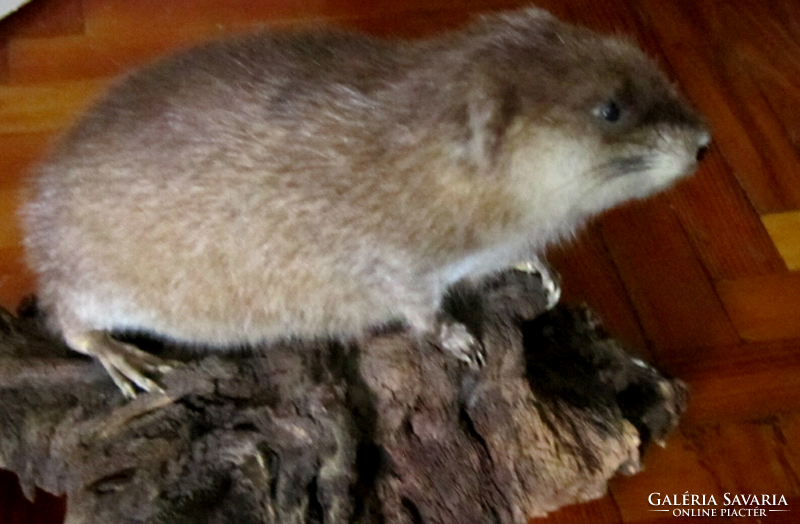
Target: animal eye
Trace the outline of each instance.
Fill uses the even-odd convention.
[[[614,101],[610,100],[599,107],[596,111],[597,116],[608,122],[612,123],[616,122],[620,119],[621,115],[621,110],[618,104]]]

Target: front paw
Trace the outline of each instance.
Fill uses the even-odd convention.
[[[547,302],[546,309],[551,310],[557,305],[561,297],[561,287],[560,276],[546,263],[542,261],[539,257],[533,256],[528,260],[516,265],[515,269],[529,273],[533,273],[539,275],[543,289],[545,293]]]
[[[465,325],[457,322],[442,322],[439,327],[438,336],[438,344],[443,350],[464,362],[472,369],[480,369],[485,363],[485,359],[484,348],[478,339],[471,334]]]

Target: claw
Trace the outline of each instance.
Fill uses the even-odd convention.
[[[468,365],[471,369],[479,369],[485,365],[485,356],[483,347],[480,343],[469,331],[464,324],[453,322],[445,322],[441,324],[438,336],[440,345],[443,349]]]
[[[104,332],[92,331],[67,337],[67,343],[75,350],[97,358],[125,397],[131,399],[136,397],[137,389],[143,391],[164,393],[163,389],[157,382],[146,376],[144,372],[155,374],[165,374],[174,368],[177,363],[163,360],[132,345],[114,339]]]
[[[539,274],[543,288],[547,296],[547,310],[552,309],[559,301],[561,297],[561,288],[558,276],[552,268],[538,257],[534,255],[532,258],[515,266],[515,269],[525,272]]]

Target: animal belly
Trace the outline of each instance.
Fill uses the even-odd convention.
[[[78,291],[70,300],[70,308],[76,311],[85,323],[97,329],[141,331],[187,343],[224,347],[290,338],[313,339],[329,337],[347,337],[359,335],[364,329],[393,320],[390,301],[379,296],[370,296],[358,282],[327,278],[323,275],[302,278],[278,272],[274,275],[254,274],[248,279],[227,280],[188,270],[181,278],[164,279],[157,285],[105,288]]]

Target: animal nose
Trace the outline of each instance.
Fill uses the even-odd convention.
[[[697,150],[696,157],[697,161],[701,161],[705,155],[711,143],[711,135],[706,131],[704,131],[699,135],[697,144],[698,148]]]

